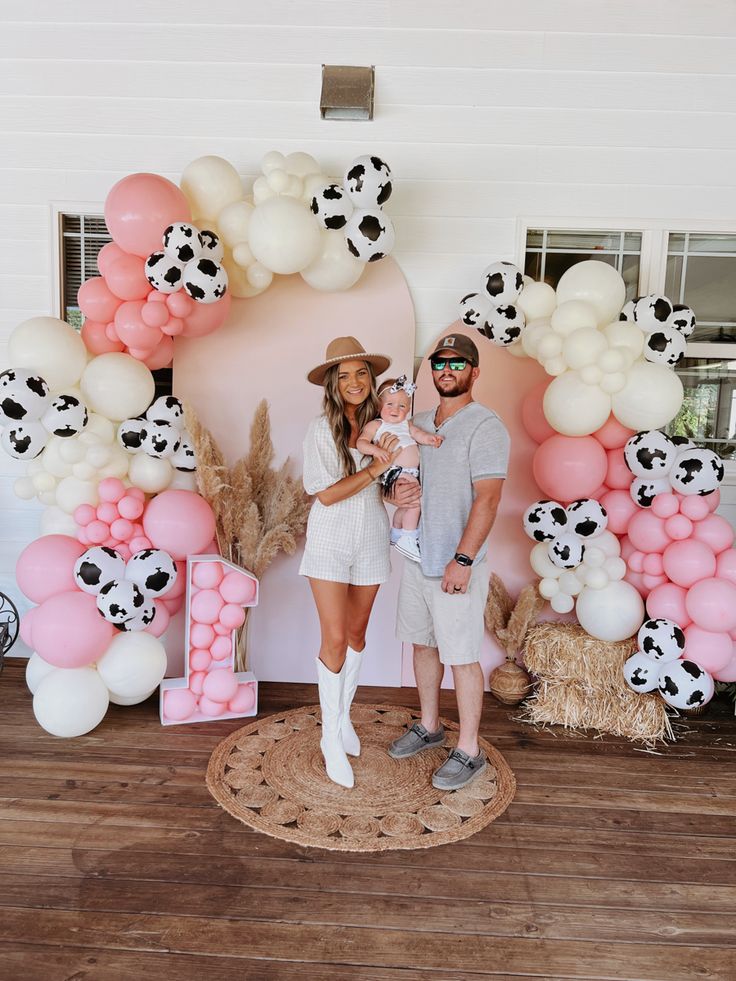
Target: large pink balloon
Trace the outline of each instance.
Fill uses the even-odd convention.
[[[536,443],[541,444],[547,439],[555,435],[555,431],[546,420],[543,411],[543,395],[550,383],[550,379],[545,379],[531,389],[523,399],[521,412],[522,422],[527,433]]]
[[[159,175],[146,173],[138,173],[126,177],[116,183],[110,191],[105,202],[104,213],[107,226],[114,240],[124,251],[143,257],[162,249],[162,235],[167,226],[177,221],[191,222],[191,211],[183,193],[175,184]]]
[[[106,323],[112,320],[120,303],[120,298],[114,295],[102,277],[94,277],[85,281],[78,290],[78,303],[81,311],[87,319],[102,323]]]
[[[608,450],[623,447],[634,431],[624,427],[612,413],[608,420],[602,427],[592,434],[604,448]]]
[[[652,590],[646,600],[647,615],[651,618],[662,618],[672,620],[683,628],[691,622],[686,607],[686,600],[687,592],[684,588],[673,583],[665,583]]]
[[[686,602],[687,611],[693,622],[704,629],[719,632],[729,632],[736,627],[736,586],[727,580],[714,577],[701,580],[693,585],[688,592]]]
[[[667,547],[663,554],[664,570],[669,579],[674,583],[685,588],[689,588],[702,579],[710,578],[715,575],[716,567],[716,559],[712,549],[703,543],[692,539],[674,542]]]
[[[626,533],[630,520],[640,510],[632,499],[627,490],[610,490],[600,498],[600,502],[608,514],[608,530],[617,535],[622,535]]]
[[[640,510],[629,521],[627,532],[629,539],[636,548],[644,552],[662,552],[667,548],[671,541],[665,530],[665,522],[647,510]]]
[[[566,503],[589,496],[604,482],[608,462],[605,450],[592,436],[568,437],[557,433],[539,446],[534,455],[533,464],[534,479],[546,497]]]
[[[196,302],[191,312],[186,316],[183,336],[192,337],[203,336],[213,332],[224,323],[230,309],[232,295],[228,292],[214,303],[207,304]]]
[[[716,671],[712,672],[714,679],[718,681],[729,683],[736,682],[736,644],[731,659],[724,667],[723,667]]]
[[[88,547],[68,535],[54,534],[44,536],[34,541],[25,548],[18,558],[16,566],[16,580],[23,593],[32,601],[40,604],[50,597],[76,588],[73,573],[75,562]]]
[[[721,552],[717,557],[716,574],[718,578],[727,580],[736,584],[736,550],[732,549],[728,549]]]
[[[607,451],[607,456],[608,464],[606,478],[606,484],[613,489],[628,489],[632,483],[633,475],[625,463],[623,448],[618,447]]]
[[[693,661],[709,672],[717,671],[725,667],[731,660],[733,653],[733,643],[728,633],[724,633],[708,631],[694,623],[685,628],[685,658]]]
[[[85,666],[99,659],[105,652],[112,640],[114,629],[110,623],[103,619],[97,608],[96,597],[78,590],[60,593],[50,597],[35,610],[32,631],[35,649],[41,658],[56,667],[73,668]]]
[[[85,320],[81,330],[81,336],[88,351],[95,355],[114,352],[123,352],[125,347],[120,341],[114,340],[110,340],[106,332],[106,325],[101,323],[89,320]]]
[[[692,537],[698,541],[703,542],[709,546],[716,555],[733,545],[735,535],[734,530],[728,521],[719,514],[710,514],[702,520],[694,523]]]
[[[188,555],[201,554],[212,541],[215,531],[215,519],[210,505],[199,495],[191,491],[179,490],[167,490],[150,499],[143,517],[143,525],[145,534],[155,548],[163,549],[177,560],[185,559]]]

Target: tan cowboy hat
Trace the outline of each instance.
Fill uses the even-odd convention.
[[[371,363],[374,367],[376,374],[381,374],[391,365],[391,359],[382,354],[372,353],[367,353],[359,342],[353,336],[335,338],[327,346],[324,361],[310,371],[307,375],[307,380],[316,385],[322,385],[328,368],[343,361],[354,360],[361,360]]]

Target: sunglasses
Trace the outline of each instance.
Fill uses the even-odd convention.
[[[446,358],[436,359],[432,358],[431,361],[431,369],[434,371],[442,371],[447,366],[449,366],[450,370],[459,372],[464,370],[468,363],[468,359],[452,359]]]

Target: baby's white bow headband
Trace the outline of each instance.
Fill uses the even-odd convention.
[[[417,387],[416,384],[407,380],[407,376],[405,374],[398,377],[395,382],[391,386],[389,391],[395,394],[402,390],[406,392],[407,395],[411,396],[415,392]]]

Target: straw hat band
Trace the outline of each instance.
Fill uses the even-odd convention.
[[[335,338],[328,344],[325,354],[325,360],[310,371],[307,376],[307,380],[313,384],[322,385],[327,371],[330,367],[341,362],[351,360],[362,360],[372,364],[377,374],[384,373],[391,363],[391,359],[382,354],[373,352],[366,352],[362,345],[352,336]]]

